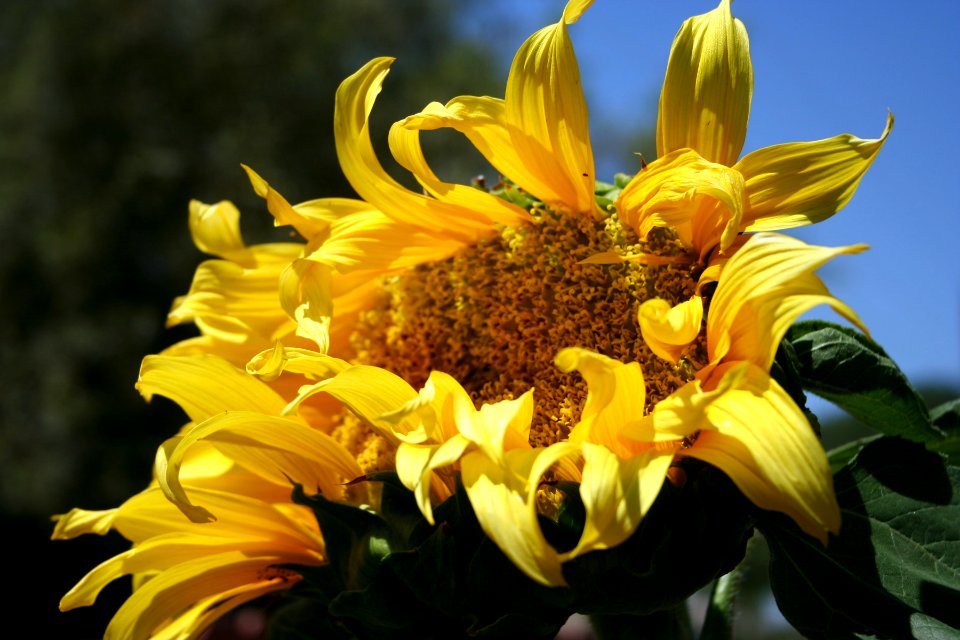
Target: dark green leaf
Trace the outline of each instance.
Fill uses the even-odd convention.
[[[867,425],[885,434],[901,436],[919,442],[939,441],[943,438],[942,432],[932,424],[924,402],[894,362],[880,347],[857,331],[822,321],[808,321],[795,324],[788,333],[787,339],[793,346],[799,373],[804,388],[836,404]]]
[[[886,437],[865,446],[848,466],[835,476],[835,487],[843,518],[840,536],[832,537],[827,548],[800,531],[790,519],[770,513],[757,524],[767,539],[771,553],[771,582],[779,607],[787,619],[805,635],[812,638],[864,637],[872,635],[883,638],[939,638],[942,630],[960,625],[960,468],[947,465],[943,457],[905,439]]]
[[[883,436],[879,435],[873,435],[846,443],[827,452],[828,459],[832,473],[836,474],[852,460],[853,460],[862,448],[871,442]]]
[[[928,447],[936,451],[948,455],[953,462],[960,462],[960,398],[938,406],[931,411],[931,417],[933,424],[945,433],[944,440],[928,443]]]

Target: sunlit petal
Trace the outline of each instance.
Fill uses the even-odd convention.
[[[659,298],[648,300],[642,303],[638,312],[638,318],[644,341],[657,356],[676,364],[682,353],[696,338],[700,331],[703,318],[703,304],[700,296],[695,296],[689,300],[672,307],[665,301]]]
[[[537,521],[536,493],[541,477],[559,458],[573,454],[577,448],[565,443],[560,443],[545,449],[518,449],[506,453],[504,465],[497,465],[479,451],[467,454],[461,461],[463,483],[480,524],[484,531],[526,576],[548,586],[565,586],[558,553],[545,539]]]
[[[729,166],[735,163],[741,151],[746,133],[753,87],[753,76],[747,32],[743,24],[730,13],[730,0],[722,0],[719,6],[706,14],[688,19],[681,27],[673,43],[660,99],[657,133],[658,157],[683,148],[694,149],[707,160]]]
[[[684,244],[693,250],[702,258],[718,243],[723,251],[733,243],[740,228],[745,202],[744,182],[741,173],[722,164],[710,162],[691,149],[682,149],[663,156],[642,169],[621,192],[616,204],[620,219],[633,228],[642,240],[654,227],[668,227],[674,229]]]
[[[575,22],[591,2],[569,2],[560,21],[537,32],[522,45],[515,57],[509,74],[504,102],[506,122],[510,125],[511,140],[523,162],[527,173],[536,176],[538,182],[550,188],[550,193],[533,193],[552,206],[579,212],[591,212],[595,209],[594,194],[595,175],[592,149],[590,144],[587,109],[581,85],[578,65],[567,31],[567,25]]]
[[[370,138],[368,118],[393,58],[376,58],[344,81],[338,90],[334,126],[337,151],[344,174],[361,197],[375,208],[396,220],[430,232],[440,231],[452,238],[467,242],[489,234],[493,228],[491,219],[482,212],[447,203],[407,190],[387,174],[377,159]]]
[[[713,296],[707,323],[707,341],[711,363],[718,363],[721,359],[749,361],[768,371],[777,348],[787,329],[802,313],[819,304],[826,304],[863,330],[864,326],[852,309],[832,296],[813,271],[838,255],[859,253],[867,248],[863,245],[833,248],[808,245],[799,240],[777,234],[761,233],[755,235],[724,265],[719,284]]]
[[[863,176],[878,154],[892,129],[893,119],[892,113],[880,138],[866,140],[847,134],[815,142],[800,142],[777,145],[751,152],[733,167],[743,173],[748,203],[744,218],[747,231],[758,231],[784,229],[818,222],[828,218],[844,207],[853,195]]]
[[[259,411],[273,415],[280,415],[287,403],[268,386],[225,361],[214,356],[200,356],[184,357],[153,355],[144,358],[136,387],[148,401],[155,395],[165,396],[177,403],[194,422],[199,422],[228,410],[240,410]]]
[[[701,425],[703,429],[693,446],[679,453],[705,460],[727,473],[746,497],[759,507],[783,512],[792,517],[804,531],[826,543],[827,533],[839,531],[840,515],[833,488],[831,472],[822,445],[801,411],[783,389],[761,369],[748,364],[747,373],[734,388],[716,396],[705,408]],[[717,369],[708,385],[725,374],[728,367]]]

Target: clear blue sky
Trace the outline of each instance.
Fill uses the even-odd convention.
[[[791,233],[813,244],[835,245],[866,243],[873,247],[866,254],[840,258],[819,272],[835,295],[853,305],[873,334],[915,383],[940,383],[960,389],[960,209],[957,192],[960,182],[960,1],[931,0],[908,4],[880,0],[806,1],[736,0],[732,12],[747,25],[756,80],[745,152],[781,142],[819,139],[846,132],[870,139],[881,134],[888,108],[897,117],[894,131],[850,204],[831,220]],[[618,122],[654,123],[656,102],[673,36],[684,19],[716,7],[714,0],[599,0],[570,30],[579,60],[593,128]],[[465,18],[466,29],[497,41],[505,54],[499,64],[504,75],[521,40],[561,15],[563,0],[493,0],[478,14]],[[635,161],[628,155],[612,156],[597,146],[598,174],[608,179],[615,171],[636,171]]]

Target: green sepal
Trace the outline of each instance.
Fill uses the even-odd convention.
[[[504,179],[490,191],[491,194],[520,207],[528,210],[540,201],[533,196],[506,179]]]
[[[771,585],[778,604],[788,621],[809,638],[871,637],[884,638],[939,638],[960,623],[960,469],[919,444],[895,437],[884,437],[865,446],[835,477],[835,488],[842,515],[840,535],[831,537],[826,547],[801,531],[791,519],[768,511],[758,520],[758,527],[767,539],[771,555]]]
[[[633,179],[634,175],[617,172],[614,177],[614,184],[618,189],[622,189],[626,187],[629,182]]]
[[[944,433],[932,423],[925,403],[898,367],[882,348],[862,334],[852,329],[822,321],[806,321],[793,324],[786,337],[796,356],[795,362],[803,388],[834,403],[868,426],[884,434],[898,436],[920,442],[935,442],[944,439]]]

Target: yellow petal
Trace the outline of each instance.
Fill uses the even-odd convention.
[[[443,105],[431,102],[423,111],[398,122],[398,128],[417,131],[448,127],[463,133],[484,157],[502,174],[531,194],[558,209],[589,213],[595,211],[594,188],[594,165],[589,136],[587,111],[581,87],[578,66],[565,26],[575,23],[593,0],[578,0],[567,3],[562,21],[539,31],[526,41],[515,57],[508,80],[505,100],[490,97],[460,96]]]
[[[556,366],[564,372],[578,371],[588,384],[587,398],[579,421],[570,434],[570,442],[588,442],[601,444],[623,458],[631,458],[635,452],[634,444],[621,438],[624,429],[643,418],[645,398],[645,387],[639,364],[635,362],[626,364],[585,349],[568,348],[559,352],[555,359]]]
[[[542,176],[526,167],[526,160],[514,145],[513,138],[520,135],[506,120],[504,101],[493,97],[461,96],[450,100],[446,106],[434,102],[427,105],[420,113],[412,115],[399,122],[397,126],[419,131],[451,128],[465,135],[477,150],[502,174],[530,193],[547,202],[559,201],[550,176]]]
[[[355,365],[344,370],[332,377],[302,388],[297,398],[283,411],[288,414],[294,412],[303,401],[316,394],[323,393],[329,394],[347,406],[351,411],[371,425],[381,435],[394,444],[398,443],[397,432],[403,433],[414,426],[408,421],[390,419],[389,414],[418,398],[418,394],[401,378],[383,369],[367,365]]]
[[[201,619],[208,625],[218,616],[198,616],[198,612],[210,609],[221,615],[241,604],[270,591],[289,588],[300,580],[300,576],[291,572],[264,571],[271,564],[280,564],[286,560],[281,557],[246,558],[240,551],[213,555],[174,567],[161,573],[145,583],[129,597],[108,625],[105,637],[138,640],[154,637],[181,616],[197,622]],[[203,628],[183,628],[185,638],[197,637]]]
[[[50,539],[59,540],[71,539],[83,534],[92,533],[99,535],[104,535],[111,529],[118,509],[113,509],[97,511],[91,511],[75,508],[67,513],[53,516],[53,520],[57,523]]]
[[[639,172],[622,191],[616,203],[619,217],[644,239],[653,227],[668,227],[674,229],[685,246],[695,251],[702,260],[717,243],[723,251],[731,246],[740,230],[745,201],[744,180],[739,172],[721,164],[709,162],[692,150],[682,149],[657,159]]]
[[[779,230],[814,223],[830,217],[845,206],[853,195],[861,179],[880,151],[893,126],[893,115],[889,114],[885,128],[880,138],[866,140],[847,134],[820,141],[791,143],[772,146],[748,154],[735,166],[744,176],[748,203],[744,218],[747,231]]]
[[[611,548],[623,542],[633,533],[659,493],[668,468],[673,458],[673,451],[662,451],[652,448],[642,453],[623,460],[604,446],[583,443],[583,453],[585,459],[580,493],[586,512],[584,531],[576,547],[560,557],[564,561],[593,550]]]
[[[222,201],[212,206],[192,199],[189,204],[189,225],[192,237],[197,248],[206,253],[235,261],[247,265],[251,258],[241,236],[239,225],[240,211],[230,201]]]
[[[251,471],[277,483],[288,481],[300,483],[307,492],[321,491],[328,496],[339,496],[342,492],[341,484],[362,475],[361,469],[351,454],[328,435],[293,420],[244,411],[229,411],[201,423],[183,437],[171,439],[158,449],[155,467],[158,482],[165,495],[172,501],[194,522],[210,522],[216,518],[208,509],[192,503],[180,481],[179,470],[185,455],[194,442],[209,441],[226,455]]]
[[[331,266],[303,259],[294,260],[281,274],[279,281],[279,296],[282,307],[297,323],[296,335],[312,340],[317,346],[320,353],[327,353],[330,345],[330,326],[333,314],[333,296],[331,290]]]
[[[396,469],[399,478],[404,485],[414,493],[419,508],[427,521],[432,525],[434,524],[430,494],[432,484],[431,479],[434,470],[451,465],[459,459],[471,443],[465,437],[457,435],[442,444],[411,444],[403,442],[399,445],[396,456]],[[440,496],[441,500],[447,496]]]
[[[460,426],[460,431],[468,438],[477,444],[492,460],[499,461],[505,451],[519,448],[524,449],[529,448],[528,438],[534,411],[533,389],[530,389],[517,399],[505,400],[495,403],[482,405],[470,423]]]
[[[390,149],[399,164],[412,173],[429,194],[442,201],[472,210],[482,211],[495,223],[505,225],[517,225],[531,220],[529,214],[523,209],[485,191],[471,186],[443,182],[434,173],[427,163],[421,148],[418,129],[414,125],[418,120],[409,119],[394,124],[390,129],[389,138]]]
[[[838,255],[859,253],[867,248],[863,245],[835,248],[812,246],[781,234],[760,233],[753,236],[727,262],[723,268],[717,288],[713,296],[707,322],[707,338],[710,361],[715,364],[722,360],[752,362],[765,371],[769,369],[781,340],[794,320],[807,310],[820,304],[826,304],[866,332],[865,327],[852,309],[832,296],[813,271]]]
[[[292,332],[295,327],[280,305],[277,292],[277,282],[282,271],[303,252],[303,245],[295,243],[278,243],[249,247],[253,262],[247,265],[225,260],[207,260],[197,268],[189,293],[176,300],[168,316],[167,325],[171,326],[191,322],[196,323],[205,334],[227,342],[240,343],[260,339],[272,340],[273,335]]]
[[[309,240],[326,233],[331,225],[344,216],[374,210],[371,205],[361,200],[341,198],[316,199],[296,205],[292,205],[264,179],[251,168],[245,165],[241,165],[247,174],[255,193],[265,200],[269,211],[274,217],[276,226],[291,225],[305,238]]]
[[[351,366],[347,361],[324,354],[303,349],[284,347],[278,342],[273,349],[263,351],[252,358],[246,366],[247,372],[262,379],[269,380],[277,378],[284,372],[302,374],[314,380],[325,379],[333,376]]]
[[[532,192],[552,206],[583,213],[593,212],[595,208],[594,187],[595,182],[594,161],[589,137],[588,116],[577,63],[566,25],[575,22],[591,3],[582,1],[568,3],[560,21],[537,32],[523,44],[514,59],[508,78],[505,97],[505,121],[509,123],[512,142],[527,171],[539,183],[550,189],[549,193]],[[523,187],[522,176],[508,176]]]
[[[735,163],[742,149],[747,127],[753,86],[753,76],[747,32],[743,24],[730,14],[730,0],[722,0],[719,6],[709,13],[688,19],[681,27],[673,43],[659,104],[657,132],[657,150],[660,157],[679,149],[692,148],[709,161],[729,166]]]
[[[560,458],[575,454],[577,448],[567,443],[559,443],[545,449],[519,449],[507,452],[504,465],[497,465],[479,451],[468,453],[461,461],[462,479],[467,493],[482,528],[488,537],[530,578],[547,586],[565,586],[558,553],[545,539],[537,521],[536,494],[541,477]]]
[[[734,388],[716,396],[705,408],[701,425],[703,429],[691,448],[681,450],[680,454],[699,458],[723,470],[746,496],[759,507],[782,512],[793,518],[804,531],[826,544],[828,532],[838,532],[840,524],[840,514],[833,488],[831,471],[823,448],[803,414],[784,390],[762,370],[747,364],[746,374]],[[727,365],[716,370],[707,386],[724,376],[731,368]]]
[[[703,308],[702,299],[697,295],[689,300],[672,307],[664,300],[658,298],[646,301],[639,307],[638,318],[644,341],[656,355],[676,365],[684,350],[694,341],[699,334],[703,317]]]
[[[375,208],[398,221],[431,232],[441,231],[449,237],[468,243],[493,231],[493,221],[481,211],[477,211],[440,201],[405,189],[385,172],[376,157],[370,138],[368,117],[393,59],[389,58],[376,58],[342,82],[337,92],[334,124],[337,153],[345,175],[358,194]]]
[[[199,422],[228,410],[241,410],[256,411],[279,416],[286,406],[285,401],[267,385],[216,356],[173,356],[151,355],[144,358],[136,387],[149,402],[156,393],[177,403],[194,422]]]
[[[406,268],[429,262],[443,260],[462,248],[462,243],[439,234],[427,233],[420,228],[401,223],[378,211],[372,210],[355,213],[341,218],[331,226],[329,236],[314,250],[305,257],[309,260],[335,266],[341,273],[358,269],[387,271]],[[471,189],[478,193],[483,193],[476,189]]]

